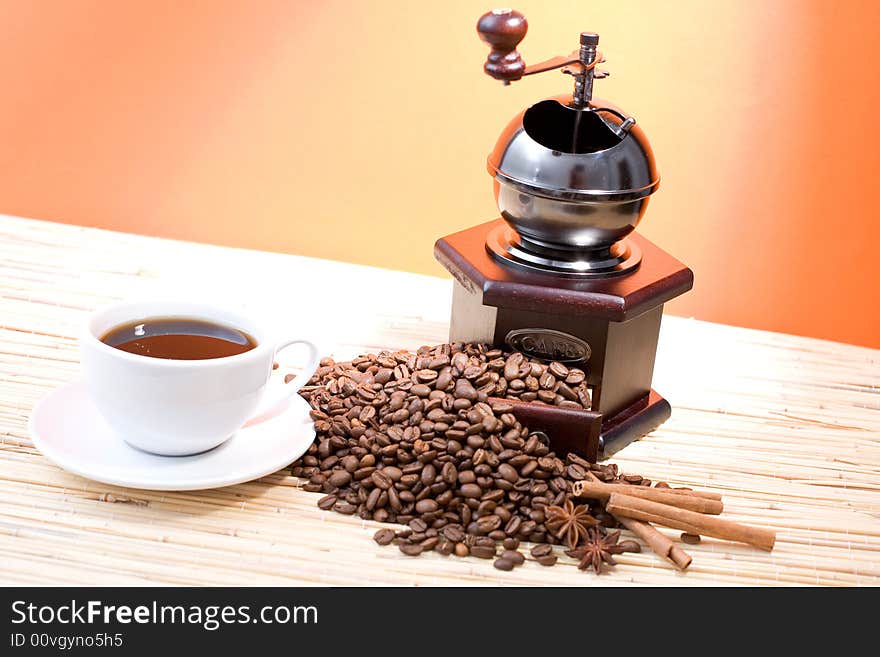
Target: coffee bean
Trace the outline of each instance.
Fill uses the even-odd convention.
[[[337,470],[332,473],[328,479],[328,482],[333,486],[340,488],[347,486],[352,481],[352,474],[345,470]]]
[[[399,481],[403,475],[402,469],[389,465],[382,468],[381,472],[386,476],[393,482]]]
[[[520,526],[518,534],[524,536],[528,536],[534,532],[538,525],[533,521],[529,520],[523,522]]]
[[[454,554],[459,557],[465,557],[470,554],[470,550],[468,546],[463,543],[456,543],[454,547]]]
[[[551,553],[543,556],[537,557],[535,559],[540,565],[545,566],[552,566],[556,564],[558,559],[556,555]]]
[[[515,352],[508,357],[505,363],[504,370],[504,378],[508,380],[514,379],[518,377],[519,368],[523,361],[523,356],[521,353]]]
[[[373,538],[376,543],[382,546],[390,544],[395,538],[395,534],[394,530],[384,528],[379,530],[374,534]]]
[[[446,484],[451,486],[455,484],[458,479],[459,475],[453,463],[448,462],[443,465],[441,472],[441,477]]]
[[[582,408],[587,409],[592,409],[592,402],[590,394],[585,385],[580,385],[576,390],[578,401]]]
[[[415,518],[408,523],[409,528],[415,533],[422,533],[426,531],[428,527],[426,522],[420,518]]]
[[[339,463],[344,469],[348,473],[352,474],[358,469],[359,465],[359,461],[357,457],[351,454],[349,454],[341,459]]]
[[[459,379],[455,385],[453,393],[454,397],[466,399],[472,402],[477,400],[478,396],[477,392],[471,383],[471,382],[466,379]]]
[[[571,386],[576,386],[584,382],[586,378],[585,373],[581,370],[576,368],[572,368],[565,379],[565,383]]]
[[[476,474],[473,470],[467,469],[458,472],[457,478],[460,485],[461,483],[462,485],[474,483],[476,480]]]
[[[505,491],[499,488],[499,489],[492,490],[484,494],[481,499],[484,501],[489,501],[500,502],[505,496]]]
[[[402,510],[402,504],[399,496],[397,492],[394,488],[388,487],[388,503],[394,511],[398,512]]]
[[[422,547],[423,551],[427,551],[432,550],[439,544],[440,539],[436,535],[431,537],[427,537],[418,544]]]
[[[377,470],[371,474],[371,479],[374,484],[379,488],[385,490],[390,489],[393,483],[389,476],[381,471]]]
[[[547,391],[552,391],[556,383],[556,378],[553,374],[548,371],[542,374],[539,379],[539,386],[542,390]]]
[[[434,370],[428,369],[423,369],[416,372],[416,377],[421,383],[426,383],[434,381],[438,378],[438,372]]]
[[[421,398],[428,397],[432,389],[427,385],[423,384],[416,384],[411,387],[410,390],[411,393]]]
[[[499,529],[501,525],[501,518],[494,515],[489,515],[478,518],[476,522],[477,528],[481,534],[487,534],[492,531]]]
[[[567,377],[569,373],[569,369],[564,365],[560,362],[554,361],[549,364],[548,370],[551,374],[559,379],[563,379]]]
[[[429,450],[424,452],[418,456],[418,460],[422,463],[426,464],[431,462],[437,457],[438,453],[436,450]]]
[[[353,515],[358,509],[357,505],[350,503],[341,501],[337,501],[332,509],[341,514],[348,515]]]
[[[516,565],[522,565],[525,561],[525,557],[519,552],[515,550],[510,550],[508,549],[503,552],[501,556],[502,559],[506,559],[510,561]]]
[[[490,514],[497,508],[497,503],[492,500],[485,500],[480,502],[476,510],[476,514],[478,517]]]
[[[435,512],[440,507],[433,499],[429,499],[425,498],[418,501],[415,507],[417,513],[424,514]]]
[[[701,537],[698,535],[687,533],[682,533],[681,538],[682,542],[689,544],[699,544],[701,541]]]
[[[450,525],[443,528],[442,533],[446,538],[455,543],[463,541],[465,537],[465,534],[461,527],[456,525]]]
[[[507,463],[502,463],[498,468],[498,473],[506,480],[514,484],[519,478],[519,474],[516,469]]]
[[[575,481],[579,481],[587,478],[586,472],[584,468],[580,465],[576,463],[569,464],[567,467],[566,473],[569,479]]]
[[[436,477],[436,470],[435,466],[429,463],[423,467],[421,472],[420,479],[423,485],[427,486],[431,485],[434,481]]]
[[[545,543],[543,544],[535,545],[531,550],[530,555],[536,558],[543,557],[552,554],[553,550],[551,545]]]
[[[562,401],[570,401],[576,403],[577,399],[577,393],[565,383],[561,383],[557,385],[556,390],[558,396],[564,398],[561,400],[557,400],[557,405],[562,405]]]
[[[514,563],[508,559],[502,557],[495,560],[493,564],[495,568],[504,571],[511,571],[514,567]]]
[[[630,552],[637,553],[641,552],[641,545],[637,541],[631,540],[624,540],[617,543],[618,548],[625,552]]]
[[[503,539],[502,543],[503,547],[507,550],[516,550],[519,546],[520,542],[517,538],[508,537]]]
[[[354,478],[356,481],[360,481],[369,477],[376,471],[376,468],[372,466],[366,466],[362,467],[355,471]]]
[[[371,401],[376,398],[376,393],[370,389],[365,387],[358,387],[357,391],[357,395],[361,398],[366,401]]]
[[[553,404],[557,396],[555,391],[549,390],[539,390],[536,394],[536,399],[546,404]]]
[[[419,544],[401,543],[399,546],[399,551],[408,556],[418,556],[423,552],[424,548]]]
[[[452,384],[453,378],[451,370],[445,369],[441,371],[435,381],[435,389],[439,391],[444,391],[448,389]]]
[[[384,504],[380,505],[379,501],[383,493],[382,489],[376,487],[371,490],[369,494],[365,503],[365,508],[370,511],[374,510],[378,506],[384,506]],[[387,504],[387,492],[385,495],[385,501]]]
[[[459,490],[462,496],[466,498],[479,498],[482,494],[482,490],[478,484],[472,483],[466,483],[461,486]]]
[[[323,497],[319,500],[317,504],[320,509],[324,510],[328,510],[332,508],[335,504],[337,500],[336,495],[331,494]]]
[[[475,545],[470,548],[470,554],[479,558],[486,559],[490,559],[496,557],[496,550],[495,546]]]

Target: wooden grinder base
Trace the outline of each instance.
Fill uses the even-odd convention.
[[[569,342],[588,346],[590,356],[586,362],[570,361],[586,370],[593,397],[591,411],[581,411],[525,402],[513,402],[516,416],[532,429],[546,431],[555,450],[564,453],[572,450],[591,461],[603,459],[659,426],[672,413],[669,404],[651,388],[663,303],[691,289],[694,280],[691,270],[648,240],[634,233],[628,238],[643,252],[640,266],[628,274],[604,278],[581,278],[552,275],[502,264],[486,251],[486,236],[504,221],[500,219],[440,238],[435,245],[435,257],[455,277],[450,335],[450,341],[484,342],[506,347],[511,335],[526,333],[537,348],[520,350],[532,356],[561,360]]]

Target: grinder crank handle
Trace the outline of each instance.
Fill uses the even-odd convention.
[[[524,38],[528,29],[528,24],[523,14],[513,9],[494,9],[480,17],[477,24],[477,30],[482,40],[490,46],[490,52],[484,65],[484,71],[493,78],[500,80],[505,84],[518,80],[524,75],[526,67],[524,62],[516,47]]]
[[[595,69],[596,64],[603,62],[605,58],[596,49],[598,42],[598,35],[586,32],[581,33],[579,48],[567,55],[557,56],[533,65],[527,66],[516,49],[527,33],[528,24],[523,14],[515,9],[494,9],[480,17],[477,24],[477,30],[481,39],[490,46],[490,52],[484,65],[484,71],[493,78],[500,80],[506,85],[525,76],[561,68],[578,80],[576,92],[576,105],[582,107],[589,99],[592,78],[599,78],[607,76],[607,72]]]

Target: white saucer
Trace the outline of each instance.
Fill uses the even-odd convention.
[[[112,431],[87,396],[84,383],[73,382],[56,389],[37,403],[30,416],[29,429],[34,445],[52,462],[70,472],[104,483],[132,488],[175,491],[216,488],[246,482],[275,472],[285,467],[305,453],[315,437],[308,404],[299,395],[294,395],[291,406],[283,413],[261,423],[242,429],[218,447],[198,455],[170,457],[150,454],[131,447]]]

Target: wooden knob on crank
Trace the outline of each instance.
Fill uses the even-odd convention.
[[[522,77],[526,67],[522,58],[516,48],[526,35],[528,24],[523,14],[513,9],[495,9],[481,16],[477,24],[477,30],[482,40],[490,46],[491,51],[484,65],[484,71],[493,78],[501,80],[507,83],[518,80]]]

